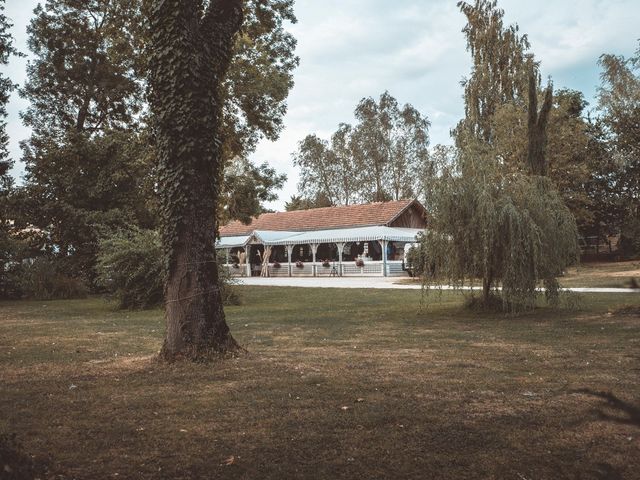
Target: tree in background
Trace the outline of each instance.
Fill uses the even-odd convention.
[[[58,260],[59,267],[67,274],[93,282],[95,261],[100,236],[129,224],[150,227],[155,223],[151,211],[153,183],[150,179],[152,163],[145,146],[148,136],[140,127],[140,114],[143,107],[144,84],[140,79],[144,72],[140,0],[93,0],[85,2],[70,0],[49,0],[37,7],[28,29],[28,44],[34,58],[27,65],[28,80],[20,92],[30,103],[23,115],[24,124],[32,128],[32,137],[22,144],[26,171],[25,186],[16,193],[25,222],[47,232],[45,251]]]
[[[552,87],[545,89],[542,107],[538,109],[539,75],[525,36],[520,37],[516,26],[504,27],[502,20],[504,14],[493,1],[477,0],[473,6],[462,2],[458,5],[469,21],[464,30],[473,60],[472,74],[465,82],[465,117],[454,131],[458,150],[451,166],[440,166],[440,176],[432,188],[431,219],[430,228],[423,236],[421,266],[426,285],[446,283],[461,286],[481,277],[483,285],[482,307],[492,306],[492,295],[499,296],[501,309],[513,312],[534,307],[538,283],[543,281],[548,298],[555,301],[558,295],[557,276],[577,259],[577,231],[574,218],[547,176],[547,125],[552,105]],[[502,123],[496,121],[504,108],[515,111],[519,109],[528,113],[528,121],[521,122],[524,126],[508,145],[500,141]],[[520,168],[512,168],[516,160]]]
[[[299,144],[298,149],[294,156],[294,165],[300,167],[300,176],[299,189],[303,193],[303,197],[309,204],[313,204],[317,198],[325,198],[330,205],[348,205],[358,200],[362,170],[352,154],[350,134],[352,130],[351,125],[341,124],[331,138],[331,142],[321,139],[314,134],[306,136]]]
[[[254,151],[260,138],[276,141],[283,128],[283,122],[287,109],[286,99],[293,85],[293,72],[299,64],[299,58],[295,55],[296,41],[292,34],[284,29],[286,21],[295,24],[297,20],[293,11],[294,0],[246,0],[244,5],[245,17],[242,29],[235,39],[233,58],[223,84],[221,92],[223,102],[224,154],[225,162],[230,162],[237,158],[245,158]]]
[[[149,14],[150,36],[150,103],[159,162],[158,167],[161,227],[164,267],[166,272],[165,301],[166,334],[161,356],[169,360],[182,357],[195,359],[207,357],[214,353],[235,351],[238,347],[226,324],[218,278],[215,245],[216,218],[224,163],[223,152],[221,88],[233,54],[234,37],[242,25],[242,0],[213,0],[203,11],[198,0],[166,0],[151,3]]]
[[[31,150],[24,151],[32,167],[27,173],[27,185],[15,195],[21,199],[21,210],[27,213],[27,220],[47,232],[47,242],[45,250],[64,264],[60,267],[69,275],[83,278],[93,284],[95,273],[94,269],[100,238],[127,227],[154,228],[157,224],[156,212],[155,179],[149,166],[153,161],[148,155],[149,135],[123,130],[106,132],[102,135],[90,137],[82,133],[68,133],[64,142],[59,143],[52,139],[38,138],[37,160],[30,158]]]
[[[286,175],[278,173],[266,163],[256,166],[245,158],[240,158],[228,163],[224,171],[224,188],[222,194],[223,213],[218,220],[223,224],[231,220],[238,220],[246,224],[250,223],[252,218],[265,211],[263,204],[278,199],[274,191],[282,188],[286,179]]]
[[[428,130],[431,123],[410,104],[402,106],[388,92],[384,92],[377,101],[370,97],[361,99],[355,110],[356,126],[341,123],[329,142],[313,134],[306,137],[299,143],[298,150],[293,154],[294,164],[300,168],[300,179],[299,190],[302,197],[312,200],[321,196],[329,200],[332,205],[346,205],[359,201],[365,202],[395,200],[420,196],[425,188],[418,180],[433,170],[429,160],[428,147],[429,141]]]
[[[473,4],[458,2],[458,7],[466,17],[467,23],[463,30],[467,43],[467,49],[472,55],[472,71],[471,76],[463,80],[465,107],[465,117],[456,128],[455,137],[459,147],[463,148],[465,140],[470,136],[477,138],[490,145],[493,141],[494,133],[493,120],[498,108],[508,103],[515,102],[523,107],[527,102],[529,73],[532,67],[537,70],[537,64],[533,61],[533,56],[529,51],[530,45],[526,35],[520,35],[518,25],[504,26],[504,11],[497,7],[497,0],[476,0]]]
[[[143,85],[140,79],[143,73],[142,54],[143,47],[141,30],[143,22],[140,12],[140,0],[92,0],[81,2],[74,0],[48,0],[44,6],[38,5],[28,29],[28,45],[35,59],[28,63],[27,71],[28,79],[21,93],[31,103],[23,115],[24,124],[33,129],[35,139],[42,137],[63,141],[66,134],[72,130],[94,134],[114,129],[126,129],[134,125],[142,106]]]
[[[261,139],[277,140],[283,128],[283,120],[287,110],[286,100],[293,85],[293,72],[300,62],[295,54],[296,40],[284,27],[286,22],[297,23],[293,8],[294,0],[247,0],[244,5],[245,18],[241,32],[236,36],[233,58],[222,86],[221,95],[224,103],[223,114],[223,155],[225,167],[222,196],[228,202],[220,202],[219,216],[221,221],[236,220],[247,222],[264,211],[263,203],[276,199],[275,191],[282,187],[287,177],[264,165],[254,165],[247,159]],[[249,184],[255,181],[255,187]]]
[[[21,92],[31,103],[24,115],[25,123],[33,129],[33,135],[23,146],[27,185],[20,192],[20,209],[29,223],[49,233],[48,249],[62,262],[69,273],[87,278],[93,283],[99,239],[129,225],[140,229],[155,228],[158,215],[155,172],[157,161],[154,149],[148,146],[151,135],[147,124],[145,91],[148,62],[146,50],[149,40],[140,0],[93,0],[86,2],[71,0],[50,0],[36,9],[29,30],[29,46],[36,58],[28,64],[28,80]],[[299,60],[294,54],[296,40],[282,27],[286,21],[295,22],[292,0],[252,0],[247,3],[247,23],[234,42],[234,59],[221,87],[223,103],[222,148],[225,169],[222,196],[228,203],[220,202],[218,213],[223,221],[231,218],[245,221],[263,210],[263,203],[274,198],[274,191],[282,186],[284,177],[265,165],[253,165],[247,159],[260,138],[276,139],[281,131],[287,96],[293,84],[292,73]]]
[[[329,207],[333,206],[329,200],[325,196],[321,195],[313,199],[308,199],[298,195],[292,195],[289,201],[285,202],[285,211],[306,210],[314,208],[318,208]]]
[[[619,166],[618,186],[622,202],[625,211],[621,234],[621,245],[625,254],[631,256],[640,255],[640,124],[639,120],[640,116],[640,45],[634,56],[627,59],[621,56],[606,54],[601,56],[599,62],[603,70],[601,75],[602,83],[598,93],[598,106],[602,114],[602,122],[612,147],[611,151]]]
[[[361,193],[365,201],[374,201],[397,200],[404,198],[411,198],[419,194],[420,187],[416,180],[428,165],[428,151],[430,122],[408,103],[401,108],[396,99],[387,92],[383,92],[377,103],[372,97],[362,99],[356,108],[355,115],[358,122],[354,131],[355,155],[363,169]]]
[[[12,91],[18,86],[0,72],[0,183],[0,191],[10,188],[12,182],[11,178],[8,174],[13,162],[9,157],[8,146],[8,136],[6,132],[6,122],[7,112],[6,108]],[[7,66],[11,56],[19,56],[21,55],[15,48],[13,44],[14,40],[9,31],[12,25],[4,14],[4,0],[0,0],[0,65]]]
[[[10,196],[13,188],[13,179],[9,172],[13,165],[13,159],[10,158],[8,150],[8,136],[6,132],[6,122],[7,112],[6,107],[12,91],[17,87],[9,78],[0,73],[0,299],[15,295],[15,289],[9,280],[12,267],[11,264],[18,251],[18,245],[13,234],[13,224],[16,220]],[[9,31],[12,25],[4,14],[4,0],[0,0],[0,65],[4,66],[8,65],[10,57],[20,55],[13,45],[14,40]]]

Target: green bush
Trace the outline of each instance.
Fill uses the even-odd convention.
[[[86,282],[82,279],[72,277],[62,271],[60,267],[60,262],[54,259],[46,257],[40,257],[30,261],[24,262],[17,268],[13,272],[13,276],[20,290],[22,297],[30,299],[45,300],[82,298],[86,297],[88,290]]]
[[[97,284],[106,289],[109,295],[118,302],[118,307],[124,309],[142,309],[156,307],[162,304],[164,283],[161,246],[158,232],[151,230],[136,230],[129,231],[120,231],[105,239],[100,242],[96,268],[97,272]]]
[[[631,259],[640,258],[640,218],[628,218],[623,227],[621,233],[619,246],[623,257]]]
[[[145,309],[161,306],[163,302],[164,274],[162,259],[162,249],[159,233],[152,230],[137,230],[118,232],[100,242],[97,265],[97,283],[107,291],[109,296],[117,301],[119,309]],[[222,297],[225,305],[234,304],[239,304],[240,299],[232,286],[233,281],[225,269],[220,269],[220,282],[222,289]]]

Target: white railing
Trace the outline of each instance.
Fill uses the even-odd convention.
[[[323,266],[322,262],[303,262],[303,267],[297,267],[295,263],[291,263],[291,275],[289,272],[289,263],[280,263],[278,268],[274,267],[273,263],[269,263],[269,277],[286,277],[290,276],[294,277],[331,276],[382,276],[383,268],[383,261],[366,261],[363,266],[357,266],[354,261],[349,260],[341,263],[331,261],[327,267]],[[407,274],[403,270],[401,261],[387,261],[387,276],[406,276]],[[239,265],[237,269],[231,264],[224,265],[232,276],[246,276],[246,265]],[[252,268],[254,275],[259,275],[261,271],[261,267],[255,264]]]

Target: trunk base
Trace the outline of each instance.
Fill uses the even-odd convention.
[[[168,363],[172,363],[180,361],[188,361],[200,363],[209,363],[224,359],[234,358],[248,351],[240,346],[232,336],[228,335],[223,341],[208,345],[188,345],[178,351],[174,351],[168,348],[166,340],[158,356],[159,360]]]

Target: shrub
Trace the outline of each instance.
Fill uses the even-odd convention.
[[[163,296],[164,279],[160,238],[156,231],[135,229],[130,231],[120,231],[100,241],[97,263],[97,283],[106,289],[109,295],[118,302],[118,308],[141,309],[156,307],[162,304]]]
[[[110,297],[116,300],[120,309],[146,309],[160,306],[163,302],[164,274],[160,236],[156,231],[135,229],[130,231],[120,231],[100,241],[97,266],[97,283],[106,289]],[[222,297],[224,304],[239,304],[239,296],[232,286],[234,281],[226,268],[219,268],[219,275]],[[218,261],[219,266],[224,262]]]
[[[621,233],[619,246],[623,257],[631,259],[640,258],[640,219],[636,218],[628,218],[623,227]]]
[[[63,299],[82,298],[86,297],[88,290],[86,282],[82,279],[72,277],[64,272],[60,266],[60,261],[46,257],[39,257],[32,261],[28,262],[23,262],[13,273],[21,293],[24,298],[43,300]]]

